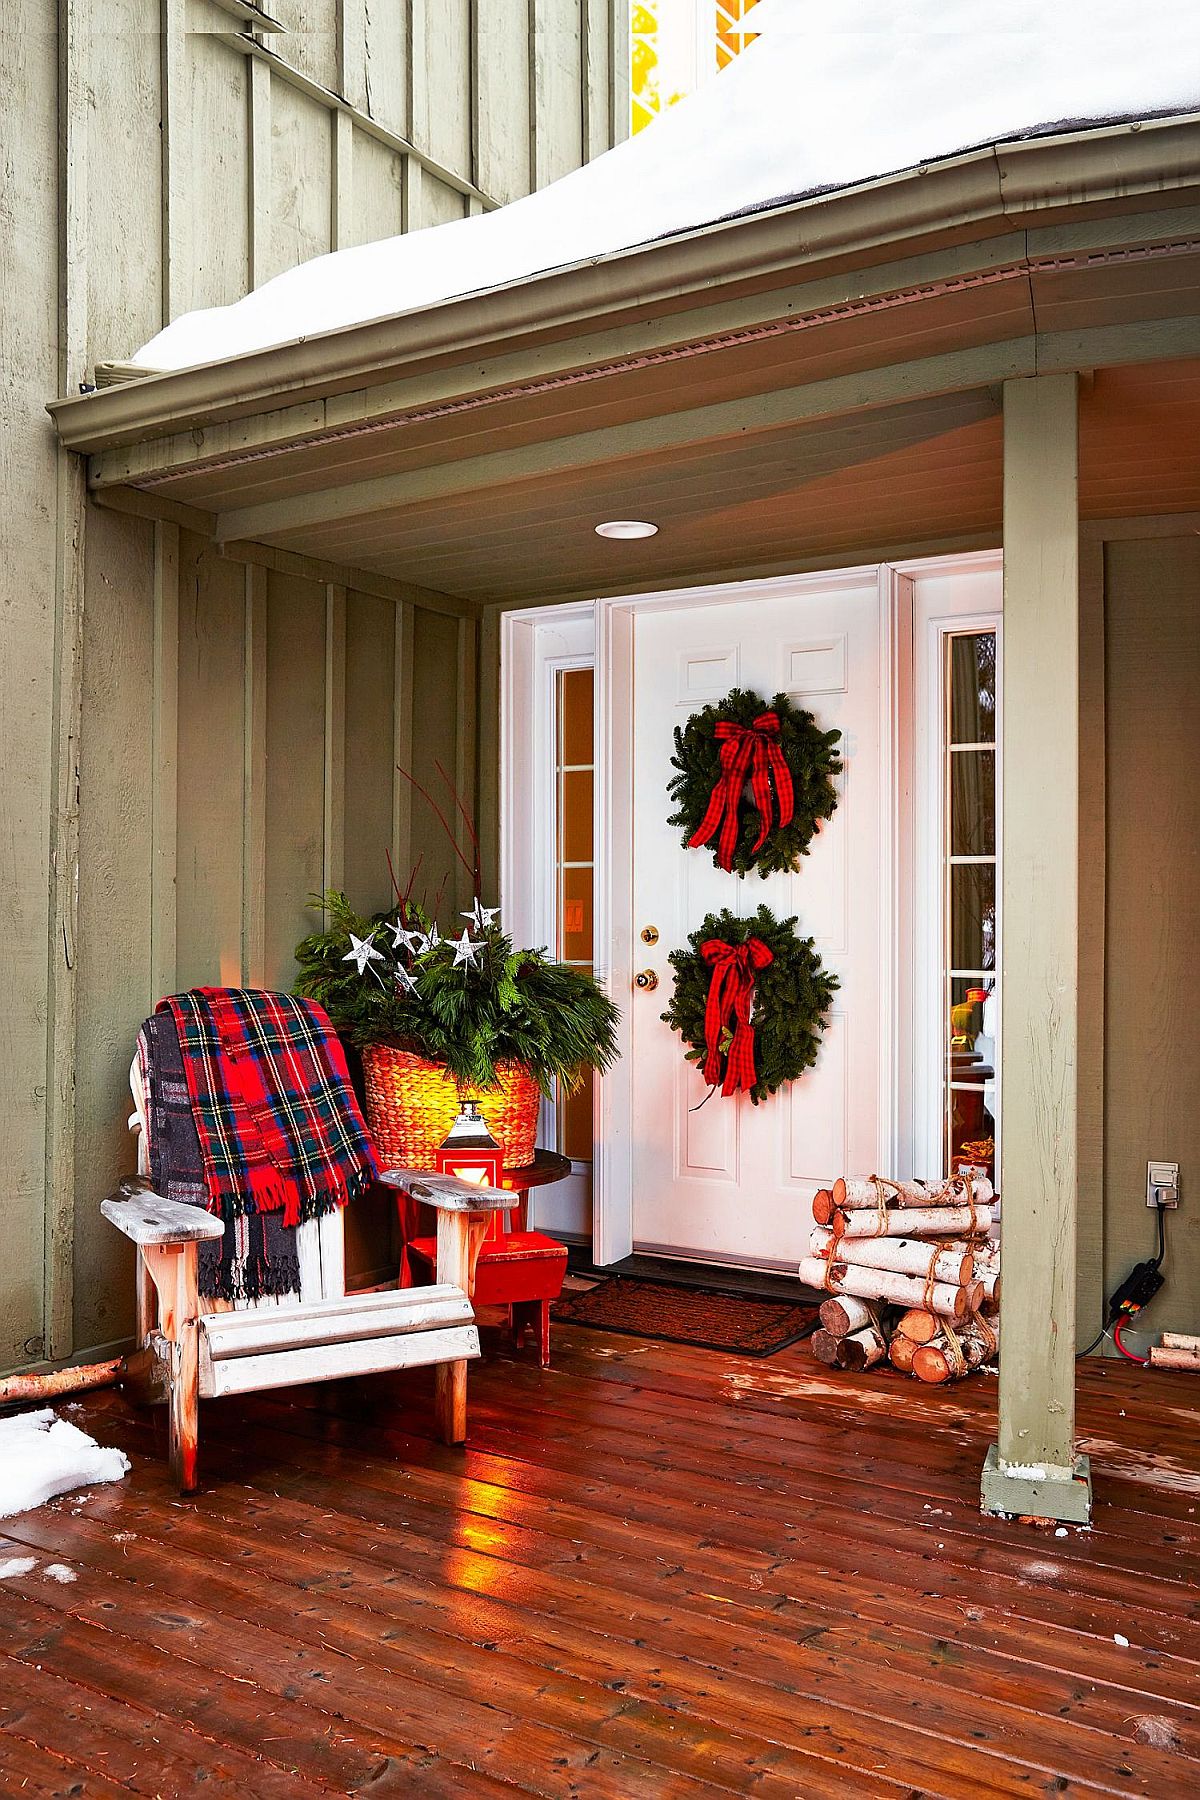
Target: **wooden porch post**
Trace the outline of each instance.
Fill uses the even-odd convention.
[[[1077,1175],[1077,1066],[1079,631],[1077,375],[1069,373],[1010,380],[1004,386],[1003,867],[1001,903],[1002,981],[1001,1092],[1003,1105],[1000,1179],[1004,1267],[998,1443],[988,1452],[982,1480],[982,1509],[1086,1522],[1091,1511],[1088,1464],[1074,1452]]]

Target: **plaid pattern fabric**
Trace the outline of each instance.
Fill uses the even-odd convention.
[[[208,1197],[202,1156],[173,1015],[165,1009],[145,1020],[136,1043],[147,1117],[146,1152],[153,1190],[176,1202],[207,1209]],[[198,1288],[204,1298],[232,1302],[300,1296],[300,1273],[294,1231],[284,1225],[280,1213],[225,1215],[223,1239],[198,1245]]]
[[[778,805],[780,827],[788,825],[794,816],[794,793],[790,771],[779,744],[780,726],[778,714],[770,710],[757,716],[751,726],[744,727],[730,721],[719,721],[714,728],[714,739],[721,745],[719,753],[720,774],[712,792],[703,821],[689,840],[690,847],[703,847],[719,831],[717,858],[722,869],[731,870],[740,824],[740,805],[748,776],[753,802],[761,820],[759,834],[751,849],[754,855],[763,847],[772,824],[773,796]]]
[[[774,960],[770,948],[760,939],[752,935],[742,945],[732,945],[720,939],[706,940],[701,946],[701,954],[713,971],[706,1003],[705,1022],[706,1056],[703,1068],[704,1079],[713,1087],[721,1078],[721,1048],[726,1032],[731,1032],[721,1093],[726,1096],[738,1090],[751,1090],[756,1080],[754,1031],[750,1022],[756,973]]]
[[[192,1109],[199,1136],[209,1211],[223,1217],[279,1211],[289,1227],[343,1205],[363,1193],[378,1175],[376,1159],[349,1078],[343,1050],[324,1011],[315,1003],[268,991],[201,988],[160,1001],[158,1011],[169,1010],[174,1017]]]

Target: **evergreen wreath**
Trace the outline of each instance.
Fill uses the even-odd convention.
[[[674,774],[668,782],[668,793],[676,808],[667,823],[682,828],[685,849],[711,821],[714,862],[743,876],[755,866],[761,877],[796,870],[822,820],[830,818],[838,805],[833,779],[841,770],[838,730],[822,731],[811,713],[797,706],[782,692],[769,705],[755,692],[735,688],[720,702],[704,708],[675,730]],[[718,835],[713,813],[727,810],[730,797],[736,809],[736,823]],[[790,775],[791,808],[781,790]],[[726,788],[726,804],[723,808],[716,793]],[[738,744],[745,752],[738,764]]]
[[[752,1019],[753,1084],[745,1088],[756,1105],[815,1065],[838,978],[824,968],[811,939],[798,936],[796,916],[779,921],[765,904],[749,919],[740,919],[727,909],[708,915],[688,940],[689,948],[672,951],[669,960],[675,971],[674,994],[662,1020],[679,1033],[685,1044],[685,1057],[703,1069],[709,1051],[706,1030],[714,972],[701,947],[717,939],[737,949],[757,938],[770,953],[771,960],[754,972]],[[727,1074],[736,1031],[727,1024],[722,1031],[718,1046],[722,1070]]]

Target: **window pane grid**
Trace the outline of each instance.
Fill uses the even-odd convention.
[[[944,1171],[951,1172],[963,1161],[979,1162],[994,1170],[996,1089],[998,859],[996,852],[996,632],[992,630],[948,634],[945,640],[942,780],[943,794],[942,840],[943,1008],[942,1116]]]
[[[593,825],[593,729],[594,677],[592,669],[559,670],[555,687],[554,821],[555,947],[558,958],[570,967],[591,973],[593,953],[594,840]],[[559,1083],[556,1099],[557,1148],[575,1161],[590,1161],[592,1155],[593,1083],[590,1075],[573,1094]]]

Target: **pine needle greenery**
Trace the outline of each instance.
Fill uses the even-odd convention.
[[[684,848],[702,824],[714,787],[720,778],[720,743],[713,734],[719,720],[749,727],[761,713],[773,709],[780,721],[779,745],[792,779],[795,815],[786,827],[776,821],[757,854],[753,849],[762,821],[748,792],[740,800],[738,835],[732,862],[732,871],[742,877],[755,867],[764,880],[771,873],[796,871],[822,821],[832,816],[838,803],[834,779],[843,766],[837,749],[841,734],[838,730],[823,731],[810,711],[797,707],[785,693],[777,693],[769,704],[756,692],[734,688],[719,702],[705,707],[674,730],[675,748],[667,793],[676,806],[666,823],[681,828]],[[710,850],[719,867],[715,838]]]
[[[473,962],[456,961],[453,940],[429,940],[433,926],[421,908],[411,902],[369,918],[356,913],[342,892],[332,891],[313,901],[325,914],[326,928],[303,939],[295,951],[300,970],[294,991],[323,1005],[339,1033],[358,1048],[385,1043],[444,1064],[463,1092],[484,1091],[497,1083],[497,1063],[515,1061],[526,1065],[548,1096],[559,1082],[572,1091],[589,1069],[605,1070],[615,1058],[618,1009],[587,973],[554,960],[543,950],[517,949],[497,923],[469,927],[479,953]],[[361,972],[351,960],[351,934],[380,953]],[[426,946],[393,943],[398,930],[425,940]]]
[[[796,933],[797,917],[778,920],[764,904],[750,918],[740,919],[727,909],[708,915],[698,929],[690,934],[687,948],[672,952],[669,959],[675,970],[675,989],[663,1020],[683,1037],[686,1059],[702,1066],[706,1057],[705,1012],[712,971],[700,952],[702,943],[715,938],[739,946],[755,935],[772,951],[773,961],[756,974],[752,1020],[755,1039],[755,1083],[749,1095],[755,1105],[798,1077],[816,1063],[830,1005],[839,981],[821,963],[812,938],[802,938]],[[721,1052],[728,1052],[730,1032],[726,1032]]]

